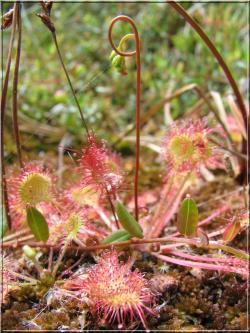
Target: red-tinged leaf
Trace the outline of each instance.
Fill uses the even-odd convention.
[[[229,242],[233,240],[237,235],[240,231],[241,229],[241,225],[240,221],[235,221],[230,223],[226,226],[226,227],[223,234],[223,240],[227,242]]]

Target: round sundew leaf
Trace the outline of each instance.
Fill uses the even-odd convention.
[[[45,175],[41,173],[39,173],[33,172],[35,173],[30,173],[22,182],[19,191],[21,199],[23,204],[26,205],[34,206],[44,201],[46,202],[50,198],[51,182],[49,178]]]
[[[134,236],[139,238],[143,238],[143,231],[141,227],[135,219],[127,210],[124,205],[120,202],[118,202],[116,206],[116,212],[120,223],[121,223],[125,230],[129,232],[131,236]]]
[[[228,224],[225,229],[223,235],[223,239],[225,242],[229,242],[233,240],[237,235],[240,231],[241,229],[241,225],[240,221],[236,221]]]
[[[194,200],[189,197],[187,197],[182,201],[180,209],[178,214],[177,221],[177,228],[180,233],[185,236],[190,237],[194,236],[196,234],[198,223],[199,215],[197,206]]]
[[[42,241],[46,242],[48,240],[49,236],[49,230],[48,225],[45,218],[44,217],[41,212],[40,212],[34,207],[27,207],[26,210],[27,218],[27,222],[31,230],[37,241]]]
[[[131,237],[130,233],[125,230],[121,229],[121,230],[116,231],[109,236],[105,238],[102,242],[103,244],[107,244],[119,242],[125,241],[131,239],[132,235]]]
[[[171,141],[170,145],[170,149],[176,161],[184,161],[189,159],[192,158],[194,151],[194,146],[191,140],[186,136],[182,135],[174,137]]]

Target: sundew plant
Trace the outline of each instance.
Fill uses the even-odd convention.
[[[223,76],[224,91],[220,92],[192,79],[183,86],[178,86],[178,75],[162,55],[160,42],[152,46],[144,44],[145,32],[141,34],[139,16],[127,15],[126,7],[123,3],[112,19],[109,14],[102,22],[91,22],[100,8],[102,4],[94,4],[94,16],[86,15],[84,20],[74,24],[83,25],[88,37],[88,48],[82,50],[80,62],[84,63],[87,56],[98,64],[97,50],[91,52],[91,43],[97,43],[92,36],[93,31],[99,31],[106,51],[106,69],[99,74],[108,78],[108,86],[99,88],[112,102],[101,105],[106,114],[102,121],[92,120],[81,87],[85,81],[81,72],[76,80],[74,73],[82,70],[78,60],[71,59],[69,64],[68,48],[61,36],[58,8],[67,4],[40,1],[32,5],[21,2],[4,3],[2,7],[2,34],[9,33],[3,53],[3,77],[1,101],[1,182],[2,186],[1,227],[2,249],[1,279],[2,329],[35,330],[158,330],[246,329],[246,296],[248,277],[247,231],[248,227],[247,126],[248,111],[243,92],[217,45],[192,15],[194,8],[173,1],[155,5],[151,8],[169,11],[177,17],[176,26],[183,24],[195,35],[197,47],[205,47],[208,56]],[[60,122],[52,126],[48,113],[36,115],[45,102],[36,95],[31,119],[25,113],[31,92],[23,88],[23,78],[31,73],[22,73],[22,66],[37,66],[40,72],[50,73],[51,62],[29,64],[23,49],[24,33],[31,22],[41,29],[44,40],[40,41],[33,35],[38,45],[46,40],[48,54],[53,53],[53,73],[59,72],[52,86],[48,83],[48,97],[53,94],[58,104],[54,112],[59,118],[65,104],[78,114],[71,123],[72,131],[60,136]],[[162,74],[169,72],[177,88],[169,88],[165,97],[146,108],[143,102],[145,91],[145,80],[151,80],[147,64],[150,56],[150,63],[163,61]],[[184,31],[182,36],[176,34],[170,44],[172,52],[178,57],[191,57],[198,67],[200,58],[182,50],[186,37]],[[34,126],[39,140],[43,141],[44,135],[54,139],[48,143],[49,149],[30,148],[23,133]],[[119,97],[124,94],[122,111],[131,108],[126,124],[117,108]],[[171,103],[180,108],[174,116],[170,111]],[[155,116],[164,110],[164,124]],[[98,74],[88,82],[97,85]],[[116,124],[122,124],[123,128],[117,133]],[[188,100],[184,97],[192,93],[196,96]],[[72,3],[68,10],[76,6],[80,10],[79,4]],[[98,93],[90,97],[98,101]],[[202,9],[209,12],[209,5]],[[51,87],[58,89],[51,94]],[[151,47],[155,49],[152,58]]]

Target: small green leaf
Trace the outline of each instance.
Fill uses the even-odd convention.
[[[118,218],[120,222],[124,228],[126,230],[133,236],[140,238],[143,238],[143,231],[141,227],[135,219],[127,210],[124,205],[120,202],[118,202],[116,206],[116,211]]]
[[[178,214],[177,221],[177,228],[180,233],[188,237],[191,237],[195,235],[197,230],[199,215],[197,206],[194,200],[189,197],[187,197],[182,201],[180,209]]]
[[[42,241],[46,242],[48,240],[49,236],[49,232],[48,225],[45,218],[44,217],[35,207],[28,207],[26,210],[27,218],[27,222],[29,226],[37,241]]]
[[[132,236],[125,230],[121,229],[121,230],[116,231],[109,236],[105,238],[102,242],[103,244],[107,244],[119,242],[125,241],[131,239]]]
[[[0,209],[1,216],[0,217],[0,232],[1,238],[3,238],[8,229],[8,226],[5,210],[3,205]]]

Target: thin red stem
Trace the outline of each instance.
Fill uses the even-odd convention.
[[[75,247],[71,245],[67,248],[71,250],[86,251],[86,252],[110,248],[124,246],[131,246],[156,243],[172,243],[179,244],[181,243],[206,249],[218,249],[231,254],[241,259],[249,260],[249,254],[239,250],[238,250],[226,245],[211,241],[208,246],[203,246],[198,239],[191,239],[168,236],[161,238],[137,239],[128,240],[110,244],[100,244],[91,246],[87,246],[83,247],[81,246]],[[55,249],[61,249],[61,245],[45,243],[29,241],[28,243],[25,239],[25,244],[31,246],[35,247],[48,248],[52,247]],[[12,242],[5,242],[2,244],[3,248],[11,248],[11,247],[15,248],[24,245],[24,242],[16,242],[10,241]],[[161,249],[164,250],[164,246],[162,246]]]
[[[115,223],[118,230],[119,228],[119,224],[116,214],[114,204],[113,204],[111,196],[107,188],[106,190],[107,196],[112,212],[112,213],[114,217]]]
[[[15,64],[13,82],[13,101],[12,105],[13,111],[13,123],[14,133],[16,144],[17,154],[20,166],[22,169],[23,165],[21,147],[20,139],[20,135],[18,123],[18,113],[17,106],[18,100],[17,95],[19,74],[19,70],[21,51],[22,31],[21,10],[21,4],[17,2],[17,25],[18,31],[17,50]]]
[[[17,15],[17,3],[15,3],[13,9],[14,7],[13,17],[12,28],[7,57],[6,64],[5,76],[3,82],[2,88],[1,105],[1,126],[0,135],[1,139],[0,144],[0,154],[1,162],[0,160],[1,178],[1,200],[3,200],[4,205],[6,213],[6,219],[10,230],[11,228],[11,222],[9,212],[9,206],[7,190],[5,175],[4,152],[4,129],[5,117],[5,113],[7,98],[9,78],[11,63],[11,59],[14,42],[16,29]]]
[[[220,271],[237,273],[242,275],[245,276],[248,274],[247,269],[240,267],[236,267],[223,264],[213,264],[201,262],[196,262],[188,260],[184,260],[170,257],[168,256],[155,253],[150,253],[154,256],[163,261],[169,262],[173,264],[179,265],[187,267],[200,268],[200,269],[215,270]]]
[[[139,169],[140,171],[140,106],[141,84],[141,72],[140,49],[140,37],[136,26],[134,21],[130,17],[123,15],[119,15],[111,21],[108,34],[109,40],[112,47],[115,52],[121,56],[125,57],[130,56],[136,55],[137,74],[136,85],[136,153],[135,170],[134,189],[135,215],[137,222],[139,219],[138,195]],[[129,52],[123,52],[117,49],[113,41],[112,36],[112,31],[114,24],[119,21],[125,21],[129,23],[132,27],[134,32],[135,38],[135,42],[136,50]]]

